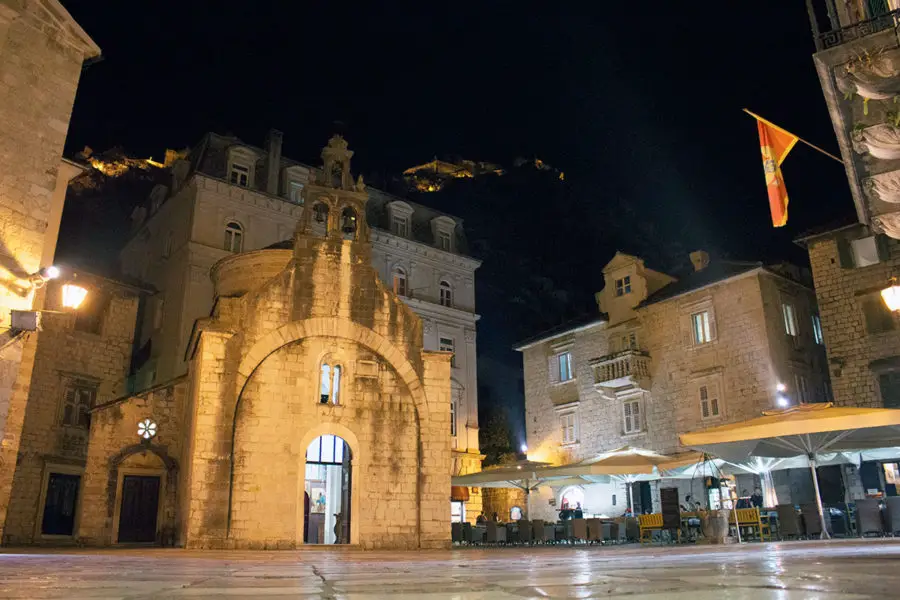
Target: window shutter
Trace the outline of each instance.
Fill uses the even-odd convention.
[[[560,380],[559,364],[559,360],[557,355],[553,355],[549,357],[549,373],[550,383],[558,383]]]
[[[636,401],[632,403],[633,427],[633,431],[641,431],[641,426],[640,403]]]
[[[879,260],[884,263],[890,259],[890,239],[887,235],[881,234],[875,235],[876,248]]]
[[[715,315],[711,307],[707,312],[707,317],[709,321],[710,341],[717,339],[717,329]]]
[[[853,268],[855,267],[852,250],[850,243],[846,238],[838,238],[836,241],[840,266],[846,269]]]

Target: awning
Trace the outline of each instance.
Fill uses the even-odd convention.
[[[469,500],[469,488],[464,486],[451,486],[451,501],[456,502],[465,502]]]

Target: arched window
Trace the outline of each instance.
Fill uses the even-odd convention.
[[[393,271],[393,289],[394,293],[400,296],[408,296],[408,286],[407,275],[404,269],[400,267],[395,267]]]
[[[445,280],[440,281],[440,304],[444,306],[450,307],[453,305],[452,290],[451,285]]]
[[[224,249],[229,252],[238,253],[242,252],[243,242],[243,228],[239,223],[232,221],[227,224],[225,228]]]
[[[347,207],[343,209],[341,216],[341,229],[344,239],[355,239],[355,235],[357,230],[357,215],[355,210],[350,207]]]
[[[320,369],[320,404],[338,404],[340,397],[340,389],[342,369],[340,365],[333,366],[323,362]]]

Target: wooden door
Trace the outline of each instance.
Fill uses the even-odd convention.
[[[159,501],[160,481],[159,476],[146,476],[126,475],[123,480],[118,537],[118,542],[155,542],[156,538]]]
[[[80,480],[80,475],[51,473],[49,477],[41,532],[45,535],[63,535],[68,536],[73,534],[74,524]]]

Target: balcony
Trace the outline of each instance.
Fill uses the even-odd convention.
[[[816,46],[819,51],[845,44],[884,30],[895,28],[900,22],[900,9],[888,11],[880,7],[866,7],[866,14],[861,18],[856,15],[846,15],[833,4],[833,0],[826,0],[824,15],[820,9],[813,14],[813,9],[810,5],[811,19]],[[818,25],[821,21],[817,17],[827,20],[832,26],[832,30],[820,32]],[[842,27],[834,27],[835,24],[845,20],[860,19]]]
[[[648,388],[650,380],[650,356],[644,351],[630,349],[594,359],[589,363],[593,370],[595,387],[611,388],[634,387]]]

